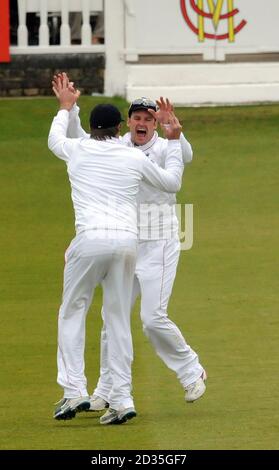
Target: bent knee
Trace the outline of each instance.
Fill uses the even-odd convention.
[[[152,331],[156,330],[160,328],[164,325],[168,318],[166,312],[164,312],[160,310],[160,311],[156,312],[152,312],[152,314],[142,316],[143,327],[143,331],[145,332]]]

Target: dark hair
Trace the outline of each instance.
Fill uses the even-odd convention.
[[[119,130],[118,125],[117,127],[113,127],[102,129],[92,129],[91,127],[91,138],[95,139],[96,140],[106,140],[107,138],[111,138],[116,137],[119,132]]]

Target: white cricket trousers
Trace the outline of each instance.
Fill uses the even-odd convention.
[[[62,304],[59,311],[58,330],[58,382],[64,389],[64,398],[72,398],[82,396],[88,396],[87,387],[87,382],[84,372],[85,326],[86,316],[92,300],[95,287],[101,282],[103,290],[104,320],[106,324],[107,346],[107,363],[111,373],[111,383],[109,399],[111,407],[115,409],[133,406],[133,399],[131,395],[131,364],[133,355],[130,325],[130,308],[136,258],[137,242],[135,238],[113,239],[100,239],[94,231],[87,231],[76,236],[65,254],[66,261],[64,273],[64,284]]]
[[[178,327],[169,319],[167,311],[168,304],[175,278],[180,251],[180,244],[178,239],[143,241],[139,242],[132,301],[132,306],[137,296],[141,293],[141,309],[140,313],[144,332],[151,342],[157,354],[169,368],[175,372],[183,388],[194,382],[201,376],[203,369],[196,353],[186,342]],[[100,377],[94,393],[107,401],[111,384],[111,379],[107,355],[107,332],[105,318],[101,335],[101,360]],[[103,306],[103,316],[105,317],[105,306]]]

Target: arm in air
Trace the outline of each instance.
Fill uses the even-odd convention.
[[[60,105],[60,109],[59,111],[53,120],[48,137],[48,147],[56,156],[66,161],[69,160],[71,148],[73,145],[72,141],[66,137],[69,120],[69,112],[76,102],[79,96],[79,91],[72,92],[68,87],[66,74],[62,74],[61,78],[59,78],[57,88],[53,87],[53,90],[59,101]]]
[[[174,113],[170,112],[168,125],[164,130],[166,138],[168,139],[168,145],[167,156],[165,164],[165,169],[160,168],[158,165],[150,160],[145,155],[143,162],[143,178],[157,188],[171,193],[175,193],[180,190],[183,171],[182,152],[179,138],[181,131],[181,126]]]

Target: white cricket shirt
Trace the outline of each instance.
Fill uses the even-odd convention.
[[[71,192],[75,215],[75,224],[77,233],[82,231],[95,229],[112,231],[120,230],[129,232],[137,236],[137,222],[136,199],[140,182],[144,180],[165,191],[176,192],[180,189],[183,169],[181,148],[178,140],[172,140],[167,142],[167,156],[164,170],[147,158],[139,149],[127,147],[116,138],[99,141],[87,137],[71,138],[66,137],[69,121],[69,112],[65,110],[60,110],[52,123],[48,140],[49,149],[58,157],[66,162],[72,193]]]
[[[179,223],[176,213],[176,195],[150,185],[147,181],[140,182],[140,190],[137,197],[138,207],[138,220],[139,238],[142,240],[149,240],[168,239],[178,236]],[[128,146],[142,150],[147,157],[152,161],[157,163],[161,168],[165,168],[168,144],[168,140],[163,138],[159,137],[156,130],[151,140],[144,145],[135,147],[131,140],[131,133],[126,133],[122,138],[122,142]],[[191,162],[193,154],[191,145],[181,132],[180,143],[182,151],[182,156],[184,164]]]

